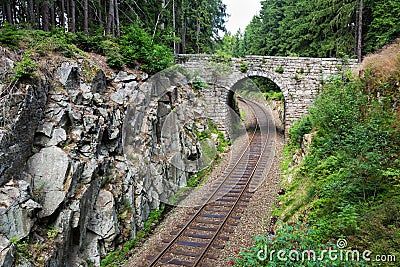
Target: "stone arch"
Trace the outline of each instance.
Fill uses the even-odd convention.
[[[287,82],[285,82],[283,78],[279,77],[275,74],[270,71],[260,71],[256,70],[258,71],[249,71],[245,73],[237,73],[229,77],[231,78],[227,86],[228,89],[232,88],[233,86],[242,80],[247,78],[256,77],[262,77],[270,80],[276,84],[281,90],[285,98],[286,99],[288,95],[288,90],[287,85],[286,87]]]
[[[286,87],[285,84],[285,80],[272,73],[267,72],[255,71],[248,71],[250,72],[243,73],[236,75],[235,74],[235,79],[231,80],[231,81],[228,86],[225,87],[225,90],[228,90],[228,93],[222,95],[227,95],[228,97],[225,101],[229,106],[229,97],[231,91],[233,96],[234,92],[235,93],[232,89],[237,84],[245,79],[255,77],[259,77],[267,79],[273,82],[279,89],[282,93],[284,98],[284,100],[283,121],[282,121],[284,129],[286,129],[286,112],[288,103],[287,99],[289,98],[287,85]]]

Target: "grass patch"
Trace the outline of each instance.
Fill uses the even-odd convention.
[[[123,245],[121,249],[116,250],[108,254],[101,262],[101,267],[119,267],[123,264],[126,264],[132,252],[132,250],[139,246],[144,240],[151,232],[161,219],[163,215],[166,207],[162,205],[160,209],[151,211],[149,217],[144,224],[144,229],[138,232],[135,238],[128,241]]]

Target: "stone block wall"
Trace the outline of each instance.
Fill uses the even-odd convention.
[[[198,73],[202,78],[210,84],[217,83],[212,87],[217,88],[209,93],[210,103],[215,106],[209,114],[216,121],[223,124],[229,124],[229,119],[227,119],[227,111],[222,108],[226,107],[227,99],[227,94],[223,92],[229,90],[238,82],[248,77],[263,77],[269,79],[279,86],[285,98],[285,133],[287,134],[294,121],[299,119],[307,113],[308,107],[312,104],[320,89],[323,83],[333,75],[344,75],[345,70],[351,70],[356,68],[357,64],[356,60],[346,60],[334,58],[313,58],[291,57],[257,56],[248,56],[244,58],[232,58],[230,64],[230,70],[220,74],[219,79],[213,79],[213,73],[215,70],[212,65],[213,59],[212,55],[177,55],[177,62],[194,73]],[[230,128],[226,125],[221,128]],[[216,93],[219,89],[222,93]]]

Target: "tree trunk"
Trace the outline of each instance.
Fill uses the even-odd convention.
[[[179,53],[185,54],[183,53],[187,52],[185,51],[186,41],[187,23],[186,9],[185,6],[185,0],[182,0],[180,8],[179,13],[181,36],[181,41],[179,49]]]
[[[200,51],[200,33],[201,29],[200,22],[199,14],[196,21],[196,40],[197,52],[199,55]]]
[[[114,27],[114,0],[110,0],[109,11],[109,13],[107,21],[106,32],[105,30],[106,35],[110,35],[111,34]]]
[[[98,0],[98,8],[97,13],[99,21],[99,25],[102,26],[103,26],[103,22],[102,9],[102,5],[101,0]]]
[[[42,10],[39,2],[34,0],[35,10],[36,10],[35,17],[36,24],[35,27],[37,29],[41,29],[41,10]]]
[[[71,17],[71,24],[70,29],[72,33],[75,33],[76,31],[76,15],[75,4],[75,0],[70,0]]]
[[[177,46],[175,38],[176,40],[176,22],[175,5],[175,0],[173,0],[173,4],[172,8],[173,14],[173,35],[174,41],[173,39],[174,54],[178,53],[177,52]]]
[[[358,14],[358,31],[357,50],[357,54],[358,62],[361,63],[362,59],[362,40],[363,16],[363,0],[361,0],[359,1]]]
[[[6,19],[9,24],[13,24],[12,11],[10,2],[6,2]]]
[[[29,0],[28,3],[28,18],[29,22],[33,27],[35,23],[34,4],[33,0]]]
[[[186,37],[187,26],[186,25],[186,18],[184,18],[182,29],[182,34],[181,49],[181,53],[185,53]]]
[[[84,13],[84,20],[83,24],[84,32],[85,36],[88,36],[89,32],[88,27],[88,0],[84,0],[84,7],[83,5]]]
[[[43,2],[42,9],[42,29],[45,31],[49,31],[49,4],[48,0],[46,0]]]
[[[116,32],[117,36],[120,36],[120,24],[119,15],[118,0],[114,0],[115,2],[115,20]]]
[[[65,4],[64,0],[60,0],[60,21],[61,27],[64,31],[65,29]]]
[[[50,25],[55,26],[56,26],[56,22],[55,9],[55,2],[52,0],[50,4]]]

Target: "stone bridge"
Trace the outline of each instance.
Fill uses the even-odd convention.
[[[357,60],[346,60],[334,58],[279,57],[269,56],[248,56],[244,58],[233,58],[228,62],[229,69],[218,67],[215,60],[212,55],[186,54],[176,55],[176,61],[190,71],[195,73],[206,82],[213,85],[204,89],[207,102],[210,103],[207,116],[211,118],[225,130],[227,130],[229,119],[229,108],[232,104],[233,88],[235,84],[244,79],[257,76],[266,78],[271,80],[279,87],[283,94],[285,101],[285,108],[284,121],[285,135],[287,134],[294,121],[300,118],[307,112],[307,108],[312,104],[323,83],[333,75],[344,75],[345,70],[354,70],[357,66]]]

